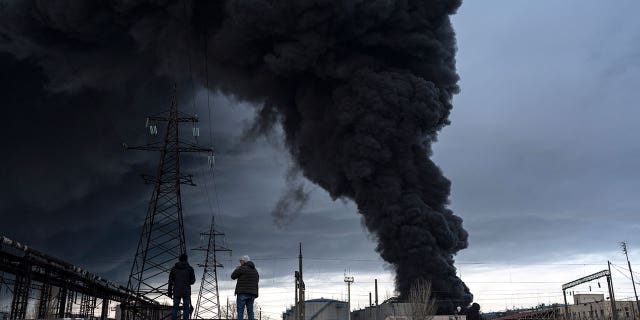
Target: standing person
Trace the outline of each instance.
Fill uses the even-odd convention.
[[[480,305],[477,303],[473,303],[468,309],[466,313],[467,317],[467,320],[484,320],[484,318],[480,313]]]
[[[171,270],[169,277],[168,288],[168,296],[173,298],[172,320],[177,320],[177,316],[180,300],[183,299],[183,320],[189,320],[191,300],[190,302],[191,289],[191,285],[195,283],[195,276],[194,269],[187,263],[188,257],[186,254],[181,254],[178,261]]]
[[[254,264],[247,255],[245,255],[239,259],[240,265],[235,269],[231,275],[231,279],[237,280],[235,291],[237,298],[237,319],[243,319],[245,306],[246,306],[248,318],[250,320],[255,320],[253,307],[254,303],[254,299],[258,297],[258,289],[259,275]]]

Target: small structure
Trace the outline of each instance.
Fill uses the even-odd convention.
[[[306,320],[348,320],[349,317],[348,302],[330,299],[321,298],[317,299],[305,300],[304,306],[306,313]],[[296,306],[293,306],[283,313],[283,320],[297,320]]]

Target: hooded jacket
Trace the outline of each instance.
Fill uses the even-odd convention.
[[[235,294],[250,294],[254,295],[258,298],[258,289],[259,275],[252,261],[247,261],[242,265],[236,268],[231,275],[231,279],[237,280],[235,291]]]
[[[188,263],[183,261],[178,261],[171,270],[169,277],[168,288],[169,295],[172,295],[176,297],[187,297],[191,295],[191,285],[195,283],[195,275],[194,270]]]

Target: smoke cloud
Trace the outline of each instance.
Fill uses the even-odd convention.
[[[457,305],[466,306],[472,301],[472,295],[456,274],[453,255],[467,246],[468,233],[462,228],[462,220],[447,208],[450,183],[429,157],[438,131],[448,124],[452,96],[459,91],[455,66],[455,36],[449,17],[461,5],[460,0],[351,0],[347,1],[315,0],[275,1],[267,0],[183,1],[155,0],[82,2],[80,1],[5,1],[0,8],[0,51],[40,69],[47,80],[42,83],[42,88],[66,101],[81,99],[83,108],[93,111],[98,106],[114,120],[125,120],[126,113],[143,111],[151,104],[139,102],[139,97],[166,96],[172,80],[188,95],[191,76],[201,87],[206,84],[229,95],[261,105],[253,132],[261,134],[278,122],[282,125],[286,145],[294,162],[306,178],[325,189],[333,198],[354,200],[366,226],[378,242],[377,251],[396,271],[396,289],[404,297],[415,279],[431,279],[438,304],[438,313],[452,313]],[[81,162],[90,166],[91,158]]]
[[[299,214],[305,206],[309,199],[310,192],[304,190],[304,183],[301,178],[299,168],[293,167],[288,170],[286,177],[286,184],[282,194],[271,212],[274,219],[274,223],[279,227],[283,228],[293,221]]]

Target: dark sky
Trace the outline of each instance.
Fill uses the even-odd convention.
[[[640,23],[635,15],[640,5],[631,0],[606,3],[599,1],[496,1],[466,1],[453,18],[458,44],[457,65],[462,93],[455,96],[450,125],[441,131],[432,157],[452,183],[451,207],[463,220],[469,235],[469,247],[456,256],[458,271],[485,310],[560,301],[560,284],[605,268],[607,258],[623,266],[617,241],[629,241],[631,262],[640,260],[638,204],[640,150],[637,103],[640,99]],[[57,83],[37,61],[51,56],[8,53],[0,46],[0,89],[4,122],[1,127],[3,152],[0,191],[0,233],[122,283],[127,278],[151,189],[143,184],[140,173],[153,173],[157,155],[122,150],[121,143],[139,144],[147,140],[143,116],[164,110],[169,104],[170,81],[140,60],[120,66],[136,69],[127,81],[144,83],[132,94],[123,87],[102,88],[92,85],[76,94],[78,83],[101,81],[84,78],[83,70],[73,70],[73,81]],[[300,214],[284,227],[276,226],[270,213],[285,189],[285,176],[291,163],[279,129],[251,140],[243,139],[255,116],[256,105],[219,92],[211,92],[211,119],[207,102],[207,92],[198,85],[195,105],[191,95],[180,95],[182,111],[200,114],[202,135],[199,142],[216,148],[215,186],[205,157],[190,157],[185,160],[185,171],[193,172],[198,188],[183,188],[186,238],[192,248],[202,243],[197,234],[207,228],[211,213],[215,213],[233,253],[222,271],[223,295],[234,285],[226,279],[239,255],[247,254],[254,258],[263,276],[263,290],[270,293],[259,300],[274,317],[292,302],[289,294],[298,241],[304,242],[310,298],[343,296],[345,289],[341,279],[345,271],[356,276],[355,292],[359,306],[365,304],[374,277],[380,278],[384,292],[391,292],[393,276],[376,253],[353,202],[333,201],[323,189],[305,181],[311,198]],[[621,273],[613,272],[622,297],[629,296],[629,282]],[[212,126],[213,142],[208,138]],[[180,83],[188,88],[189,80]]]

